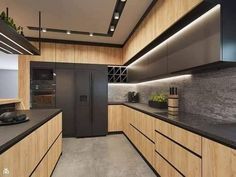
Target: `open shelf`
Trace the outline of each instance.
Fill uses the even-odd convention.
[[[23,36],[19,34],[11,27],[7,25],[4,21],[0,19],[0,50],[5,53],[10,54],[29,55],[38,55],[40,54],[39,50],[35,47]]]

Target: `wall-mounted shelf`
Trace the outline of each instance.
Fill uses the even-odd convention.
[[[111,83],[124,83],[128,82],[128,71],[126,67],[122,66],[108,66],[108,82]]]
[[[0,50],[5,53],[10,54],[29,55],[38,55],[40,54],[39,50],[32,45],[25,37],[17,33],[14,29],[7,25],[4,21],[0,19]]]

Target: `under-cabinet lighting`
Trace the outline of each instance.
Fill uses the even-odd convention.
[[[138,84],[134,83],[108,83],[109,86],[135,86]]]
[[[166,78],[159,79],[147,81],[136,83],[108,83],[108,85],[115,86],[123,86],[134,85],[132,86],[143,85],[150,84],[160,82],[170,81],[181,79],[188,79],[192,77],[192,75],[190,74],[186,74],[184,75],[174,76]]]
[[[21,54],[24,54],[11,46],[2,41],[0,41],[0,43],[1,43],[6,46],[17,52]]]
[[[140,62],[145,59],[145,57],[149,56],[150,55],[154,52],[160,48],[165,45],[171,40],[175,38],[179,35],[187,31],[188,30],[205,18],[211,15],[219,10],[220,10],[221,6],[219,3],[218,5],[217,5],[205,13],[189,24],[177,32],[161,43],[152,49],[148,52],[132,63],[127,66],[127,68],[128,68],[138,63],[139,62]]]
[[[0,49],[1,49],[8,53],[13,54],[12,52],[2,47],[0,47]]]
[[[14,41],[2,33],[0,31],[0,35],[7,39],[13,43],[27,52],[32,55],[34,54],[32,53],[23,47],[19,44]]]
[[[193,76],[190,74],[186,74],[184,75],[176,76],[160,79],[159,79],[148,81],[138,83],[137,85],[146,84],[150,84],[158,82],[170,81],[171,80],[186,79],[190,78]]]

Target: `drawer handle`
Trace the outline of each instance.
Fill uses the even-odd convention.
[[[3,171],[3,175],[9,175],[10,173],[10,172],[8,168],[4,168]]]

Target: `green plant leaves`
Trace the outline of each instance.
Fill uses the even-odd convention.
[[[154,93],[156,94],[152,94],[149,98],[149,100],[161,103],[167,103],[168,102],[168,98],[166,94],[160,93]]]

